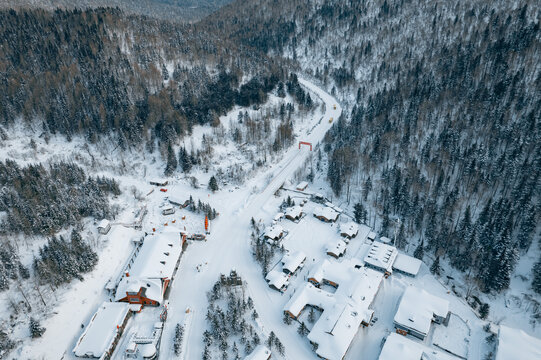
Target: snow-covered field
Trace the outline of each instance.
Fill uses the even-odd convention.
[[[179,323],[185,325],[182,358],[199,360],[203,351],[202,334],[208,328],[205,316],[208,304],[207,293],[220,276],[235,269],[245,283],[246,295],[253,298],[258,315],[259,331],[267,337],[273,331],[285,347],[285,359],[317,359],[308,340],[297,333],[297,326],[283,324],[283,308],[296,290],[306,282],[306,278],[323,259],[330,258],[325,253],[326,245],[340,238],[338,224],[324,223],[312,216],[316,203],[308,202],[304,207],[305,217],[296,223],[283,219],[279,222],[289,233],[283,244],[288,251],[303,251],[307,255],[306,264],[291,280],[287,291],[280,293],[269,288],[251,252],[251,218],[263,226],[270,224],[285,196],[290,195],[296,203],[307,196],[285,190],[277,191],[283,186],[293,189],[295,172],[303,166],[310,153],[307,147],[298,148],[296,144],[281,155],[272,166],[252,172],[241,186],[228,185],[213,194],[204,186],[194,189],[185,178],[172,178],[165,194],[147,183],[150,178],[159,177],[163,171],[163,164],[157,159],[159,155],[132,154],[130,158],[114,158],[124,156],[102,144],[101,152],[94,157],[88,147],[80,140],[75,139],[67,152],[65,142],[54,137],[48,145],[38,142],[37,150],[24,148],[13,139],[3,147],[0,160],[11,158],[21,162],[44,161],[62,157],[85,165],[86,169],[107,175],[115,174],[124,192],[116,201],[122,210],[108,235],[98,237],[92,220],[85,221],[86,234],[94,239],[99,255],[99,265],[81,281],[76,280],[68,286],[51,293],[50,297],[58,297],[47,307],[46,319],[41,323],[47,330],[40,339],[24,339],[10,357],[14,359],[71,359],[73,348],[85,325],[101,302],[110,300],[104,285],[121,274],[134,246],[133,239],[137,239],[153,229],[159,233],[172,226],[190,232],[203,232],[203,215],[177,209],[174,215],[162,215],[161,211],[166,202],[165,197],[171,195],[185,200],[191,196],[211,205],[220,214],[211,223],[207,241],[190,242],[182,257],[178,271],[169,291],[168,317],[163,330],[160,352],[160,359],[174,359],[173,346],[175,327]],[[459,349],[467,348],[467,359],[482,360],[490,349],[485,340],[484,324],[462,299],[458,298],[423,266],[416,278],[395,274],[384,280],[374,302],[375,323],[357,332],[345,359],[377,359],[381,350],[382,340],[394,331],[393,319],[405,288],[412,284],[449,301],[451,312],[458,318],[451,323],[456,331],[435,324],[423,345],[432,349],[434,342],[450,344]],[[316,146],[331,126],[329,118],[337,119],[342,110],[334,98],[309,81],[300,79],[301,83],[326,105],[295,125],[296,141],[307,141]],[[119,350],[126,346],[126,339],[131,333],[149,331],[161,313],[161,309],[145,309],[130,320],[123,339],[119,343]],[[237,161],[247,162],[230,142],[216,146],[217,155],[212,168],[225,167]],[[496,306],[502,322],[525,330],[539,337],[541,329],[528,327],[526,315]],[[370,245],[364,241],[368,232],[364,231],[348,244],[344,259],[363,259]],[[121,225],[132,223],[143,203],[149,211],[142,224],[142,231]],[[188,148],[197,147],[203,135],[218,130],[202,127],[195,130]],[[236,109],[221,119],[225,131],[241,109]],[[312,192],[330,193],[321,181],[306,190]],[[200,184],[206,184],[212,174],[200,171],[195,174]],[[12,293],[0,293],[0,306],[7,307]],[[17,338],[24,338],[25,324],[20,322],[14,331]],[[122,358],[121,352],[117,351],[113,358]],[[338,221],[346,221],[346,214]],[[33,253],[30,246],[26,254]]]

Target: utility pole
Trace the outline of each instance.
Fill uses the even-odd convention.
[[[394,240],[393,244],[396,248],[396,244],[397,234],[399,230],[401,221],[400,222],[400,218],[396,218],[398,219],[396,221],[397,225],[395,229]]]

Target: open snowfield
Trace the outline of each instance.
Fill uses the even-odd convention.
[[[111,169],[91,157],[78,157],[89,169],[96,168],[99,174],[109,175],[125,168],[125,175],[116,176],[124,192],[116,201],[122,210],[115,220],[109,234],[99,237],[91,220],[85,221],[86,233],[94,238],[99,254],[99,264],[82,282],[76,280],[66,288],[50,294],[57,297],[42,324],[47,330],[40,339],[24,340],[10,356],[14,359],[75,359],[72,350],[85,325],[100,304],[111,299],[104,287],[109,280],[114,281],[120,275],[135,246],[133,242],[154,229],[158,233],[174,228],[192,233],[204,232],[203,215],[177,209],[173,215],[162,215],[161,211],[167,203],[166,197],[171,196],[209,203],[220,215],[211,222],[207,241],[191,241],[182,256],[177,274],[169,289],[168,317],[163,330],[159,359],[174,359],[173,342],[176,323],[185,324],[182,359],[200,359],[203,351],[202,334],[207,328],[206,314],[208,303],[206,294],[219,277],[234,268],[245,283],[246,295],[252,298],[259,316],[257,329],[266,337],[272,330],[285,346],[285,359],[318,359],[307,338],[297,334],[297,323],[288,326],[282,322],[284,305],[305,282],[307,277],[323,259],[331,259],[325,252],[327,245],[339,239],[338,223],[324,223],[312,216],[316,204],[309,200],[303,208],[305,215],[297,224],[284,218],[279,223],[289,232],[283,244],[288,251],[303,251],[307,257],[305,266],[292,277],[288,289],[283,294],[269,288],[251,252],[250,223],[252,218],[263,227],[270,224],[284,198],[290,195],[296,203],[309,196],[284,190],[275,195],[282,186],[294,188],[294,175],[310,155],[308,147],[298,148],[296,142],[274,165],[259,171],[253,171],[242,186],[229,185],[214,194],[205,188],[211,174],[200,171],[195,175],[203,186],[198,189],[191,188],[188,179],[174,178],[165,193],[148,184],[148,179],[161,176],[156,158],[134,155],[134,161]],[[383,339],[394,331],[393,320],[405,287],[414,285],[449,301],[451,312],[462,321],[459,326],[462,330],[452,334],[442,325],[434,325],[423,345],[435,349],[433,342],[452,343],[455,348],[467,349],[467,359],[482,360],[490,349],[485,340],[484,324],[463,300],[457,297],[428,271],[424,263],[416,278],[395,273],[384,280],[374,302],[374,325],[359,329],[344,359],[376,360],[380,354]],[[337,119],[343,110],[334,98],[309,81],[298,81],[326,104],[324,112],[319,109],[295,126],[296,140],[318,144],[331,126],[329,118]],[[122,351],[130,334],[150,332],[162,309],[149,308],[131,318],[114,358],[123,359]],[[541,329],[529,327],[527,314],[502,308],[500,300],[494,302],[498,313],[491,317],[540,337]],[[232,144],[222,144],[213,167],[226,167],[240,160],[250,172],[251,166]],[[0,160],[12,157],[22,162],[51,160],[43,144],[38,144],[38,150],[3,151]],[[342,259],[363,259],[370,246],[365,240],[369,227],[361,227],[359,235],[348,244],[346,253]],[[194,140],[186,144],[187,148],[197,147],[203,134],[217,130],[202,126],[194,131]],[[134,222],[142,205],[148,210],[140,230],[124,227]],[[319,180],[313,185],[309,185],[307,192],[329,194],[326,185]],[[61,142],[51,141],[51,157],[60,157],[63,152]],[[84,153],[86,148],[82,142],[74,140],[73,148],[78,150],[63,157],[78,158],[76,152]],[[235,109],[222,119],[225,131],[241,109]],[[0,306],[8,306],[8,295],[0,292]],[[26,327],[20,323],[15,331],[23,339]],[[115,154],[104,149],[101,155],[110,160]],[[342,214],[338,222],[352,220]],[[136,190],[139,200],[130,191],[133,186]]]

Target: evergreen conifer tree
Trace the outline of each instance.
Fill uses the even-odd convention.
[[[208,188],[210,190],[214,192],[218,190],[219,189],[218,186],[217,181],[215,177],[216,176],[212,176],[209,181]]]

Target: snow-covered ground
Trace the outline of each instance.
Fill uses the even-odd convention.
[[[177,209],[174,215],[162,215],[161,210],[166,203],[165,196],[187,199],[190,195],[214,207],[220,215],[210,223],[211,234],[203,242],[190,242],[182,256],[179,269],[169,291],[168,317],[164,327],[160,353],[160,359],[172,358],[175,327],[178,323],[185,325],[182,358],[199,359],[203,351],[202,334],[208,328],[205,316],[208,303],[206,294],[219,277],[234,268],[245,283],[245,291],[254,301],[261,333],[267,336],[272,330],[285,346],[285,359],[317,359],[308,340],[297,333],[297,326],[283,324],[283,307],[297,289],[306,282],[306,277],[321,260],[329,257],[325,253],[326,245],[340,238],[337,224],[325,223],[313,217],[312,213],[317,204],[309,201],[304,207],[305,216],[297,224],[283,218],[279,223],[289,232],[283,246],[290,251],[303,251],[307,256],[306,265],[291,278],[289,287],[283,294],[269,288],[251,252],[251,218],[265,227],[270,224],[285,196],[290,195],[298,203],[305,195],[282,190],[278,191],[283,184],[288,188],[294,188],[296,171],[304,165],[310,154],[308,147],[299,148],[296,143],[267,168],[252,171],[242,186],[229,185],[214,194],[204,186],[194,190],[187,179],[173,178],[165,193],[148,184],[148,179],[161,175],[163,168],[158,155],[132,154],[130,159],[108,147],[103,141],[101,153],[94,158],[85,143],[75,138],[68,153],[63,148],[66,142],[54,137],[48,145],[38,142],[37,150],[16,146],[14,139],[4,147],[11,150],[0,152],[0,161],[10,157],[20,162],[43,161],[64,158],[84,164],[87,169],[106,175],[115,174],[123,189],[121,197],[115,200],[122,210],[109,234],[98,238],[91,220],[85,222],[87,232],[94,237],[99,254],[99,263],[83,282],[76,280],[70,285],[51,294],[57,297],[43,325],[47,330],[40,339],[22,341],[10,357],[20,359],[73,359],[71,351],[82,330],[81,325],[86,324],[100,303],[110,299],[103,286],[120,274],[134,246],[132,239],[141,237],[145,231],[162,231],[173,226],[191,232],[202,232],[203,215]],[[393,330],[393,320],[404,289],[412,284],[449,301],[451,310],[461,321],[459,334],[464,334],[463,328],[469,329],[467,343],[439,325],[435,335],[433,330],[423,345],[431,347],[435,337],[440,342],[466,343],[469,360],[483,359],[489,349],[484,339],[487,335],[482,328],[484,324],[467,305],[429,272],[424,264],[416,278],[395,274],[384,280],[374,303],[376,321],[373,325],[360,329],[346,355],[346,359],[378,359],[383,339]],[[296,140],[310,142],[316,147],[332,124],[327,120],[340,117],[341,108],[334,98],[307,80],[298,80],[325,104],[324,110],[319,108],[295,126]],[[136,330],[150,329],[161,310],[148,309],[131,319],[119,348],[124,347],[127,337]],[[213,168],[246,161],[233,144],[220,144]],[[363,228],[349,244],[344,258],[363,259],[370,245],[364,242],[368,228]],[[496,306],[505,323],[522,328],[539,337],[539,329],[532,330],[524,322],[525,316]],[[197,148],[203,135],[222,130],[208,127],[195,128],[192,140],[185,144],[187,148]],[[141,204],[146,204],[148,212],[139,231],[120,225],[132,223]],[[320,192],[330,198],[326,185],[320,181],[315,185],[309,185],[308,192]],[[221,120],[226,131],[241,109],[237,108]],[[206,184],[211,174],[200,171],[195,174],[200,184]],[[0,305],[8,307],[8,296],[3,293]],[[23,325],[18,325],[18,337],[23,338]],[[339,221],[350,221],[342,214]]]

